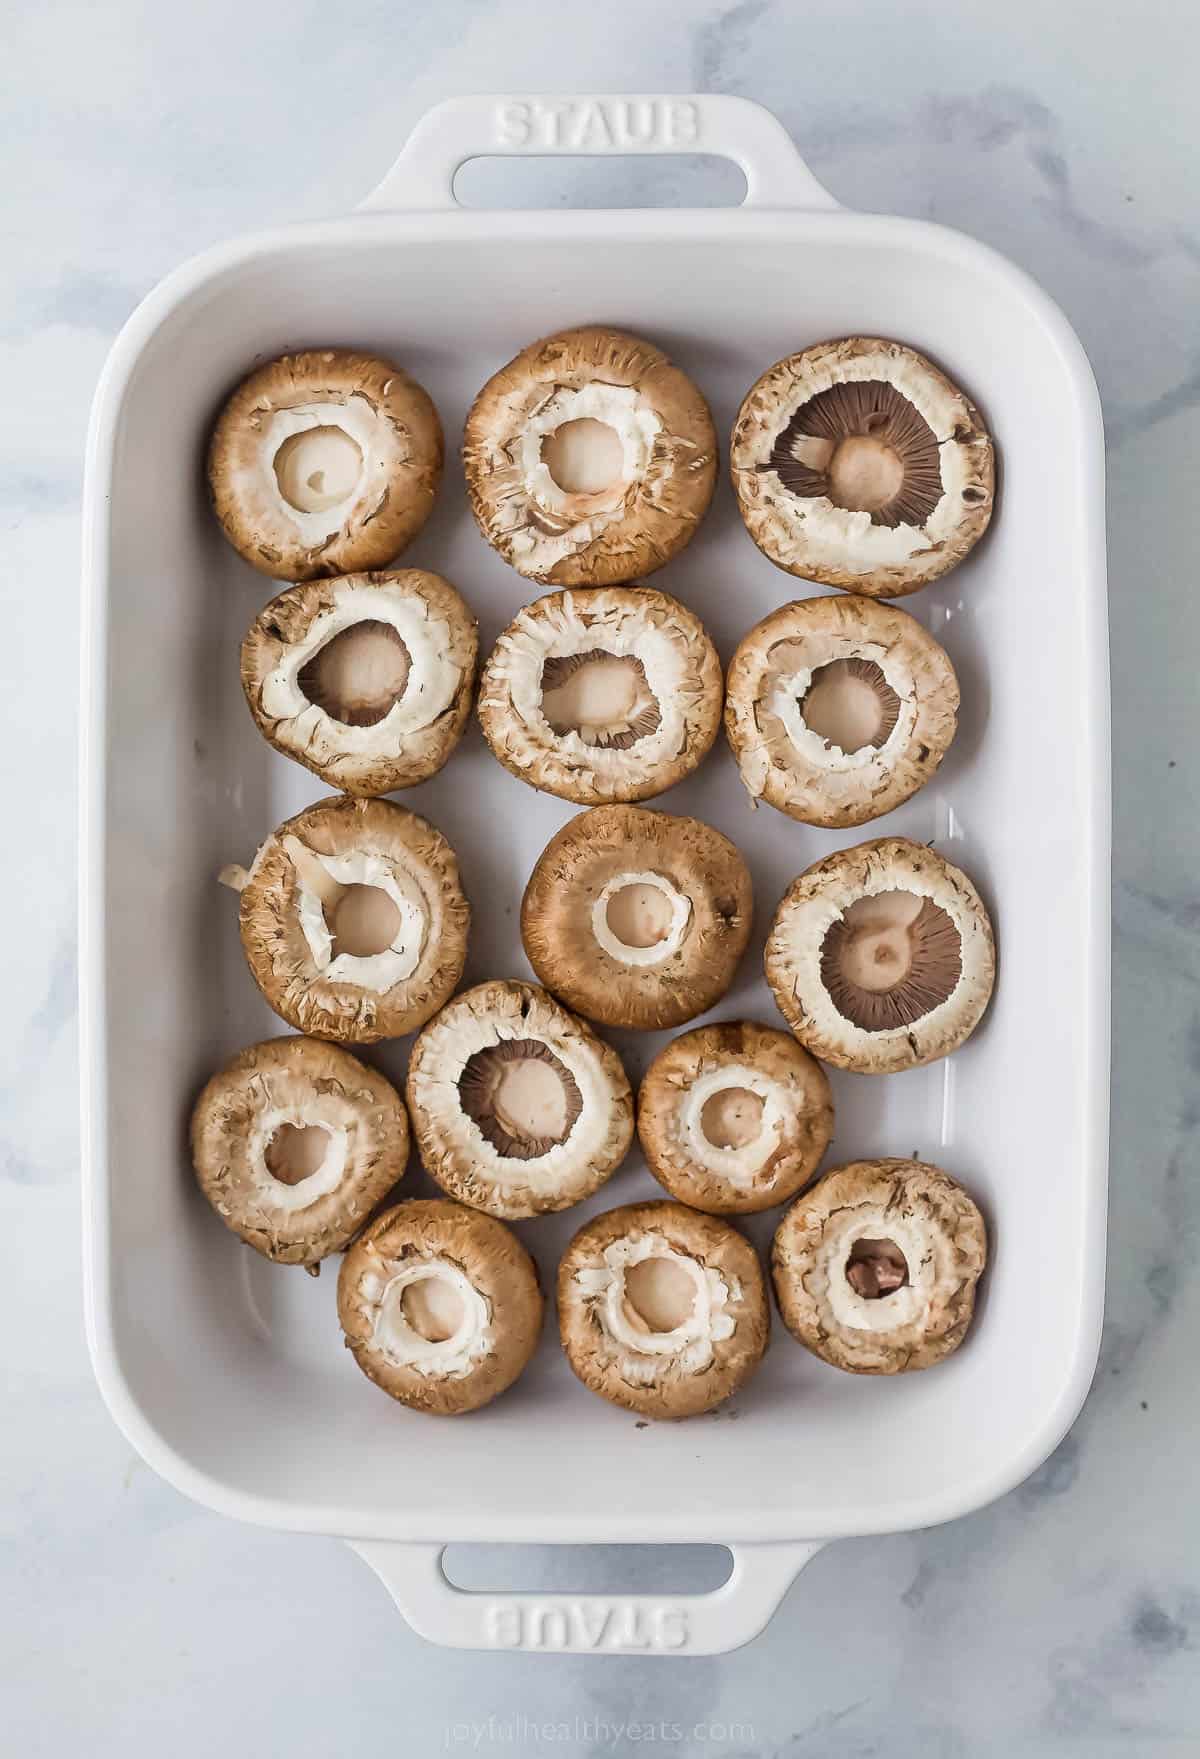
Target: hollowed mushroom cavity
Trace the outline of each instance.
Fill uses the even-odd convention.
[[[259,729],[275,747],[345,792],[359,796],[379,795],[426,780],[446,761],[460,736],[471,707],[477,651],[476,622],[453,586],[439,576],[416,569],[390,574],[361,574],[293,587],[274,598],[255,619],[242,644],[241,673],[247,701]]]
[[[749,876],[738,850],[717,832],[695,820],[678,819],[628,806],[605,806],[579,815],[552,839],[534,869],[523,899],[521,929],[527,955],[542,981],[585,1015],[611,1025],[644,1027],[677,1025],[713,1004],[730,985],[749,934],[752,906]]]
[[[846,1279],[860,1298],[872,1300],[885,1298],[909,1283],[909,1266],[903,1251],[893,1240],[864,1238],[855,1241],[846,1262],[845,1271]]]
[[[927,1063],[956,1049],[978,1025],[990,997],[996,965],[988,913],[967,876],[927,846],[901,838],[881,838],[824,858],[796,880],[779,906],[766,948],[766,974],[780,1008],[798,1038],[814,1054],[841,1067],[868,1073],[883,1073]]]
[[[458,1084],[463,1110],[478,1126],[482,1134],[504,1157],[526,1160],[543,1156],[554,1146],[566,1141],[583,1108],[582,1095],[571,1073],[544,1043],[529,1039],[505,1040],[470,1056]]]
[[[542,441],[541,457],[556,485],[568,494],[593,495],[610,490],[622,482],[624,475],[625,451],[620,433],[608,423],[588,416],[563,422]]]
[[[641,661],[634,656],[610,654],[598,648],[586,653],[547,659],[542,671],[542,712],[555,734],[576,733],[586,745],[625,751],[660,727],[662,719],[658,702],[650,687]]]
[[[403,1103],[387,1081],[341,1048],[296,1035],[250,1046],[210,1079],[195,1106],[191,1126],[192,1158],[200,1188],[226,1225],[267,1258],[312,1269],[326,1256],[345,1247],[386,1192],[404,1176],[408,1157],[408,1123]]]
[[[899,344],[866,337],[821,343],[780,361],[759,379],[742,404],[731,441],[731,469],[740,509],[753,539],[770,559],[788,572],[873,596],[902,596],[944,573],[965,555],[985,530],[991,511],[994,469],[991,442],[978,413],[963,394],[926,358]]]
[[[219,414],[209,450],[208,469],[215,510],[229,540],[250,564],[280,579],[303,580],[380,566],[395,557],[425,522],[432,508],[442,468],[442,433],[435,408],[425,392],[394,364],[377,357],[340,350],[320,350],[282,357],[257,369],[240,385]]]
[[[886,813],[913,794],[934,774],[954,735],[959,697],[956,677],[946,653],[914,618],[891,606],[858,596],[832,595],[792,603],[771,614],[744,637],[730,666],[725,715],[728,736],[747,792],[801,821],[833,827],[857,824]]]
[[[571,1241],[560,1262],[558,1277],[559,1322],[563,1345],[574,1372],[594,1393],[650,1417],[679,1417],[707,1410],[737,1390],[760,1361],[767,1342],[768,1318],[761,1274],[753,1248],[732,1227],[679,1204],[647,1203],[611,1211],[586,1224]]]
[[[805,725],[831,746],[850,754],[869,746],[878,749],[886,743],[896,725],[901,707],[900,698],[888,683],[881,667],[872,660],[851,658],[831,661],[813,671],[811,683],[798,705]]]
[[[354,494],[363,468],[363,454],[359,445],[341,428],[332,424],[321,424],[289,436],[275,453],[272,464],[281,495],[289,505],[304,513],[324,512],[345,502]]]
[[[512,1383],[530,1358],[540,1332],[543,1304],[533,1263],[513,1234],[500,1222],[454,1203],[439,1200],[408,1202],[391,1209],[372,1222],[346,1255],[338,1280],[338,1318],[359,1369],[392,1397],[416,1410],[448,1415],[481,1407]]]
[[[469,908],[461,890],[454,853],[439,832],[420,817],[386,801],[352,801],[341,797],[321,802],[286,823],[264,843],[249,871],[230,868],[221,877],[241,891],[240,928],[248,964],[268,1001],[287,1022],[316,1036],[366,1043],[414,1030],[442,1005],[456,986],[465,961]]]
[[[294,1186],[316,1174],[321,1170],[332,1147],[331,1132],[323,1125],[294,1124],[285,1122],[278,1125],[264,1149],[264,1161],[272,1177],[282,1183]]]
[[[533,344],[492,377],[476,398],[465,425],[463,459],[472,508],[485,538],[523,575],[552,584],[602,585],[629,581],[663,564],[690,539],[711,498],[716,464],[716,444],[708,409],[696,388],[652,345],[615,331],[591,328],[564,332]]]
[[[412,669],[412,656],[396,628],[378,619],[365,619],[342,629],[323,645],[297,675],[297,683],[305,699],[345,726],[372,727],[383,721],[404,694]]]
[[[511,1219],[562,1209],[594,1192],[623,1160],[632,1136],[632,1094],[616,1053],[538,987],[496,980],[459,994],[418,1037],[409,1065],[407,1096],[425,1168],[446,1191],[475,1207]]]
[[[699,620],[680,603],[653,589],[635,587],[550,594],[526,607],[501,636],[482,674],[479,704],[480,723],[494,754],[511,771],[540,789],[580,803],[647,798],[666,789],[694,770],[708,753],[719,728],[722,696],[720,658]]]
[[[696,1028],[669,1042],[651,1062],[638,1095],[638,1133],[651,1172],[673,1196],[709,1213],[748,1213],[763,1210],[794,1195],[814,1175],[833,1131],[833,1106],[829,1082],[820,1066],[786,1032],[743,1021]]]
[[[927,1368],[953,1352],[963,1340],[973,1317],[976,1287],[987,1255],[986,1231],[980,1211],[965,1191],[940,1168],[916,1161],[891,1159],[853,1163],[832,1170],[789,1208],[774,1236],[772,1268],[781,1317],[800,1343],[834,1367],[858,1373],[890,1373]]]

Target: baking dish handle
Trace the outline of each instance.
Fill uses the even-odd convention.
[[[359,206],[366,210],[455,209],[454,178],[461,165],[474,158],[492,156],[552,156],[710,154],[734,160],[746,178],[745,206],[832,210],[838,205],[807,168],[785,128],[769,110],[747,99],[726,95],[477,95],[450,99],[432,108],[419,120],[390,171]]]
[[[425,1639],[447,1647],[589,1654],[671,1654],[692,1656],[730,1652],[762,1631],[800,1570],[821,1547],[821,1541],[730,1545],[734,1567],[721,1587],[703,1594],[621,1596],[482,1592],[457,1588],[447,1579],[442,1566],[443,1544],[350,1540],[351,1546],[379,1576],[407,1621]]]

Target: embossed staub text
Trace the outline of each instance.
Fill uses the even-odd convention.
[[[493,114],[496,145],[534,150],[541,148],[598,153],[649,149],[675,151],[698,147],[700,140],[700,118],[697,105],[690,100],[670,97],[625,98],[580,97],[560,100],[516,99],[499,102]]]
[[[497,1647],[557,1650],[679,1650],[687,1646],[689,1634],[686,1610],[668,1603],[588,1600],[496,1601],[486,1612],[486,1641]]]

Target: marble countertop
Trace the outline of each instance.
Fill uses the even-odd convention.
[[[1200,137],[1193,86],[1198,27],[1176,0],[935,5],[929,0],[745,0],[728,8],[673,0],[446,0],[431,8],[405,0],[209,0],[202,6],[17,2],[6,14],[0,127],[5,156],[0,494],[10,626],[0,654],[0,759],[11,823],[0,883],[8,926],[6,1044],[0,1075],[0,1300],[9,1350],[1,1468],[0,1718],[13,1753],[94,1758],[258,1753],[616,1752],[921,1759],[1119,1759],[1200,1753],[1200,1522],[1193,1489],[1200,1427],[1194,1346],[1200,1319],[1200,709],[1197,694],[1200,393]],[[206,244],[268,223],[344,210],[373,184],[424,107],[459,90],[566,88],[741,92],[775,108],[826,185],[848,206],[931,217],[982,237],[1028,269],[1061,303],[1091,352],[1109,419],[1115,772],[1115,1062],[1108,1320],[1095,1388],[1073,1431],[1031,1480],[997,1505],[937,1531],[829,1547],[805,1571],[763,1638],[727,1658],[683,1661],[477,1656],[432,1650],[406,1628],[344,1544],[237,1527],[184,1500],[141,1465],[100,1404],[83,1343],[79,1285],[74,968],[75,607],[81,456],[89,398],[113,333],[159,276]],[[639,194],[621,166],[556,171],[561,200]],[[560,1580],[561,1560],[531,1554],[525,1585]]]

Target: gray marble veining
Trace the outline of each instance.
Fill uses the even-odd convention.
[[[724,7],[671,0],[558,1],[413,0],[216,0],[190,7],[112,0],[104,7],[19,0],[6,13],[0,116],[5,166],[1,325],[0,525],[6,545],[1,762],[9,829],[3,866],[6,1043],[0,1074],[0,1281],[9,1361],[0,1482],[0,1717],[13,1751],[33,1756],[247,1753],[508,1752],[725,1754],[728,1759],[1059,1759],[1146,1759],[1200,1753],[1200,1526],[1193,1489],[1198,1435],[1194,1340],[1200,1327],[1200,707],[1197,699],[1200,397],[1200,129],[1195,120],[1196,19],[1172,0],[1143,0],[1135,12],[1082,0],[943,7],[930,0],[750,0]],[[338,1543],[236,1528],[181,1499],[135,1459],[99,1403],[82,1346],[78,1265],[74,1012],[74,775],[78,497],[88,400],[111,337],[142,294],[187,254],[253,226],[347,208],[374,182],[423,108],[447,92],[501,88],[714,89],[761,98],[790,126],[816,172],[846,205],[931,217],[981,236],[1031,271],[1063,305],[1092,356],[1108,413],[1116,804],[1113,1149],[1108,1318],[1100,1367],[1085,1412],[1051,1459],[1006,1500],[942,1530],[827,1548],[806,1570],[763,1639],[714,1661],[560,1660],[435,1652],[410,1633],[358,1561]],[[595,166],[554,171],[552,199],[599,198]],[[534,1746],[528,1724],[562,1725]]]

